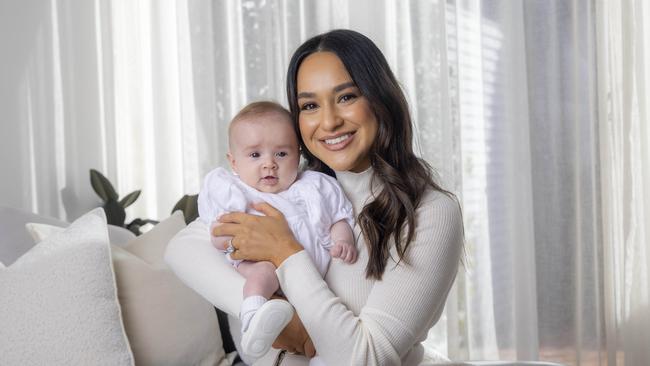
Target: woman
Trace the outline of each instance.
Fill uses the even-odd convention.
[[[235,259],[266,260],[275,264],[282,291],[298,314],[274,344],[289,351],[313,355],[312,345],[326,365],[418,365],[423,359],[423,349],[420,344],[440,316],[458,267],[463,238],[462,219],[458,203],[433,181],[430,167],[414,155],[412,148],[412,126],[405,98],[382,53],[367,37],[351,30],[336,30],[311,38],[298,48],[290,61],[287,79],[287,95],[295,126],[301,137],[302,149],[309,168],[335,175],[353,205],[357,221],[355,232],[359,254],[355,265],[333,260],[326,277],[322,278],[301,246],[292,235],[282,214],[267,204],[261,203],[254,207],[267,216],[233,213],[222,216],[214,235],[232,235]],[[204,256],[212,256],[203,243],[200,250],[191,249],[177,237],[168,248],[167,258],[179,277],[213,303],[231,313],[238,301],[223,301],[225,294],[241,293],[241,281],[233,277],[230,289],[224,288],[223,281],[211,281],[205,278],[230,269],[222,260],[212,260],[212,274],[192,275],[189,266],[196,268],[197,261],[207,262]],[[287,354],[287,359],[306,364],[308,357]],[[257,364],[270,364],[275,354]]]

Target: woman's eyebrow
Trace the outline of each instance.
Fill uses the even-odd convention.
[[[346,82],[336,86],[332,89],[334,93],[336,93],[351,87],[356,87],[356,84],[352,81],[348,82]],[[297,99],[304,98],[313,98],[317,95],[316,94],[312,92],[301,92],[297,94]]]
[[[315,97],[315,93],[309,92],[302,92],[297,94],[297,99],[304,98],[313,98]]]
[[[335,92],[339,92],[350,87],[356,87],[356,84],[352,81],[344,83],[343,83],[333,88],[334,93]]]

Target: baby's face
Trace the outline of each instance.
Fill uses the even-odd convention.
[[[265,114],[238,121],[232,127],[230,137],[230,151],[228,155],[233,171],[237,173],[244,183],[262,192],[277,193],[286,190],[297,179],[299,160],[299,150],[297,138],[290,121],[278,114]]]

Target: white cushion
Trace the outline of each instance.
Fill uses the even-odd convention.
[[[151,230],[132,240],[123,248],[112,246],[112,252],[117,282],[119,300],[122,308],[122,315],[127,333],[137,365],[211,365],[226,364],[217,318],[213,306],[179,281],[163,261],[163,255],[166,245],[173,236],[185,226],[182,213],[176,212],[172,216],[158,224]],[[34,238],[41,239],[49,232],[61,229],[47,225],[30,224],[26,225]]]
[[[55,234],[38,244],[8,267],[0,269],[0,365],[133,365],[133,357],[123,328],[110,257],[106,220],[103,210],[99,207],[78,219],[62,232]]]
[[[0,206],[0,261],[8,266],[34,246],[34,242],[25,230],[25,223],[34,222],[48,224],[63,227],[67,227],[70,223],[19,209]],[[112,225],[108,225],[108,233],[110,243],[122,246],[135,237],[134,234],[125,228]]]

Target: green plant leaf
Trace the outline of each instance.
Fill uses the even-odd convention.
[[[155,225],[159,223],[159,221],[148,219],[135,218],[135,219],[130,222],[130,223],[125,225],[125,227],[137,236],[141,235],[142,234],[141,227],[147,224],[150,224]]]
[[[149,219],[145,219],[137,218],[133,220],[132,221],[132,222],[127,225],[136,225],[143,226],[147,224],[150,224],[155,225],[159,223],[159,221]]]
[[[128,207],[136,201],[139,196],[141,192],[141,189],[130,193],[121,200],[119,202],[120,206],[124,207],[122,208],[126,208]]]
[[[197,219],[199,215],[198,210],[198,195],[191,195],[193,196],[189,196],[184,210],[183,211],[185,218],[186,224],[188,224]]]
[[[186,224],[188,224],[195,220],[199,216],[198,211],[198,194],[196,195],[184,195],[176,204],[172,210],[172,213],[177,210],[181,210],[183,212]]]
[[[171,212],[173,214],[175,211],[180,210],[182,211],[185,206],[189,196],[187,195],[185,195],[176,203]]]
[[[126,226],[126,230],[127,229],[137,236],[141,235],[140,227],[142,227],[138,224],[133,222]]]
[[[105,202],[108,202],[109,200],[113,200],[117,201],[118,195],[115,190],[113,186],[107,178],[99,172],[97,170],[91,169],[90,174],[91,185],[100,198]]]
[[[113,199],[109,199],[103,206],[104,211],[105,211],[108,224],[124,227],[124,223],[126,215],[123,207],[119,205],[117,201]]]

